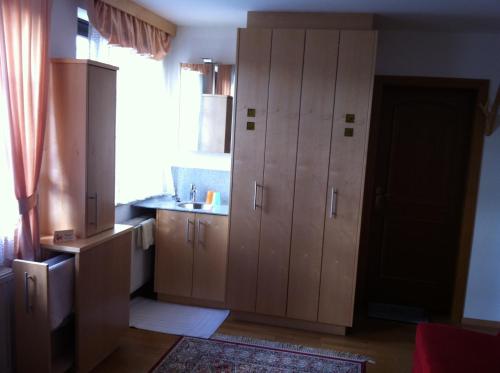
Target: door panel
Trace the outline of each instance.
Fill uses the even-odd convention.
[[[423,307],[430,311],[446,313],[450,310],[455,266],[458,249],[459,230],[463,203],[467,156],[475,103],[475,92],[464,89],[442,87],[436,86],[388,86],[383,88],[377,128],[378,136],[375,166],[375,199],[371,202],[372,208],[369,242],[370,251],[369,298],[373,301]]]
[[[263,179],[264,155],[265,145],[271,41],[271,30],[261,29],[239,29],[237,88],[237,100],[234,139],[232,174],[232,189],[230,219],[231,219],[230,229],[227,280],[227,304],[232,309],[244,311],[255,311],[261,209],[254,204],[260,204],[260,188],[256,189],[256,184],[262,185]],[[255,117],[249,117],[248,109],[255,109]]]
[[[273,31],[269,88],[268,113],[266,136],[264,180],[262,199],[262,214],[258,269],[257,301],[256,312],[273,315],[285,315],[288,283],[289,258],[296,163],[301,84],[305,34],[304,30],[287,30],[282,29]]]
[[[288,317],[313,321],[317,320],[325,212],[334,99],[339,37],[339,31],[321,30],[308,30],[306,34],[302,87],[295,187],[295,196],[293,204],[293,216],[287,313]]]
[[[179,296],[190,297],[192,292],[193,268],[193,251],[195,240],[195,214],[185,212],[162,210],[157,210],[156,255],[155,278],[155,291],[160,293]]]
[[[325,224],[323,255],[318,321],[337,325],[352,326],[360,225],[368,133],[376,47],[376,31],[341,31],[340,40],[331,152],[328,186],[327,210]],[[355,114],[353,118],[347,114]]]
[[[194,253],[193,272],[193,285],[192,296],[195,298],[224,302],[225,298],[226,280],[227,250],[228,228],[228,218],[225,216],[221,216],[205,214],[196,214],[196,241]]]
[[[115,129],[116,87],[116,71],[89,65],[88,70],[88,108],[87,169],[87,235],[92,235],[113,227],[115,218],[114,212],[115,208]]]

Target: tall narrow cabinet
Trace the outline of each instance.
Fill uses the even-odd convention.
[[[328,325],[347,327],[352,325],[362,200],[376,45],[376,31],[280,29],[240,29],[239,34],[238,57],[238,79],[234,144],[227,289],[227,304],[232,309],[276,320],[296,320],[299,325]]]
[[[115,160],[116,67],[89,60],[57,59],[51,61],[49,113],[47,126],[40,184],[40,224],[42,234],[52,234],[54,230],[73,229],[78,237],[84,238],[112,228],[114,224]]]

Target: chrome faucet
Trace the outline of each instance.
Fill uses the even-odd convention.
[[[195,202],[196,201],[196,197],[197,191],[196,186],[193,184],[191,184],[190,197],[189,197],[192,202]]]

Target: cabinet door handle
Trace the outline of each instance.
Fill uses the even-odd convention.
[[[190,233],[189,235],[190,227],[190,220],[188,217],[186,220],[185,231],[186,239],[186,243],[190,243]]]
[[[197,231],[198,243],[200,245],[205,245],[205,243],[203,239],[202,241],[201,226],[205,224],[205,223],[200,220],[198,220],[198,233]]]
[[[93,195],[88,196],[88,199],[94,201],[94,221],[89,222],[89,226],[90,225],[98,226],[98,195],[96,191]]]
[[[257,205],[257,189],[258,187],[263,188],[263,186],[258,184],[257,181],[254,181],[254,188],[253,205],[253,210],[255,211],[257,207],[261,208],[262,207],[262,203],[261,205]]]
[[[25,307],[26,313],[30,313],[33,309],[33,305],[31,301],[30,292],[30,288],[29,283],[30,285],[30,280],[34,282],[35,281],[34,277],[28,274],[28,272],[24,272],[24,295]]]
[[[332,187],[331,192],[330,211],[330,218],[336,217],[337,215],[337,199],[338,193],[337,189],[336,189]]]

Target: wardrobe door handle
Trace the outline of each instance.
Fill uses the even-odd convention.
[[[257,188],[257,181],[254,181],[254,187],[253,204],[253,210],[255,211],[257,206],[256,202]]]
[[[261,208],[262,207],[262,203],[261,205],[257,205],[257,189],[258,187],[263,188],[263,186],[258,184],[257,181],[254,181],[254,188],[253,205],[253,210],[255,211],[257,207]]]
[[[338,193],[337,189],[336,189],[332,187],[331,192],[330,211],[330,218],[336,217],[337,215],[337,201]]]

